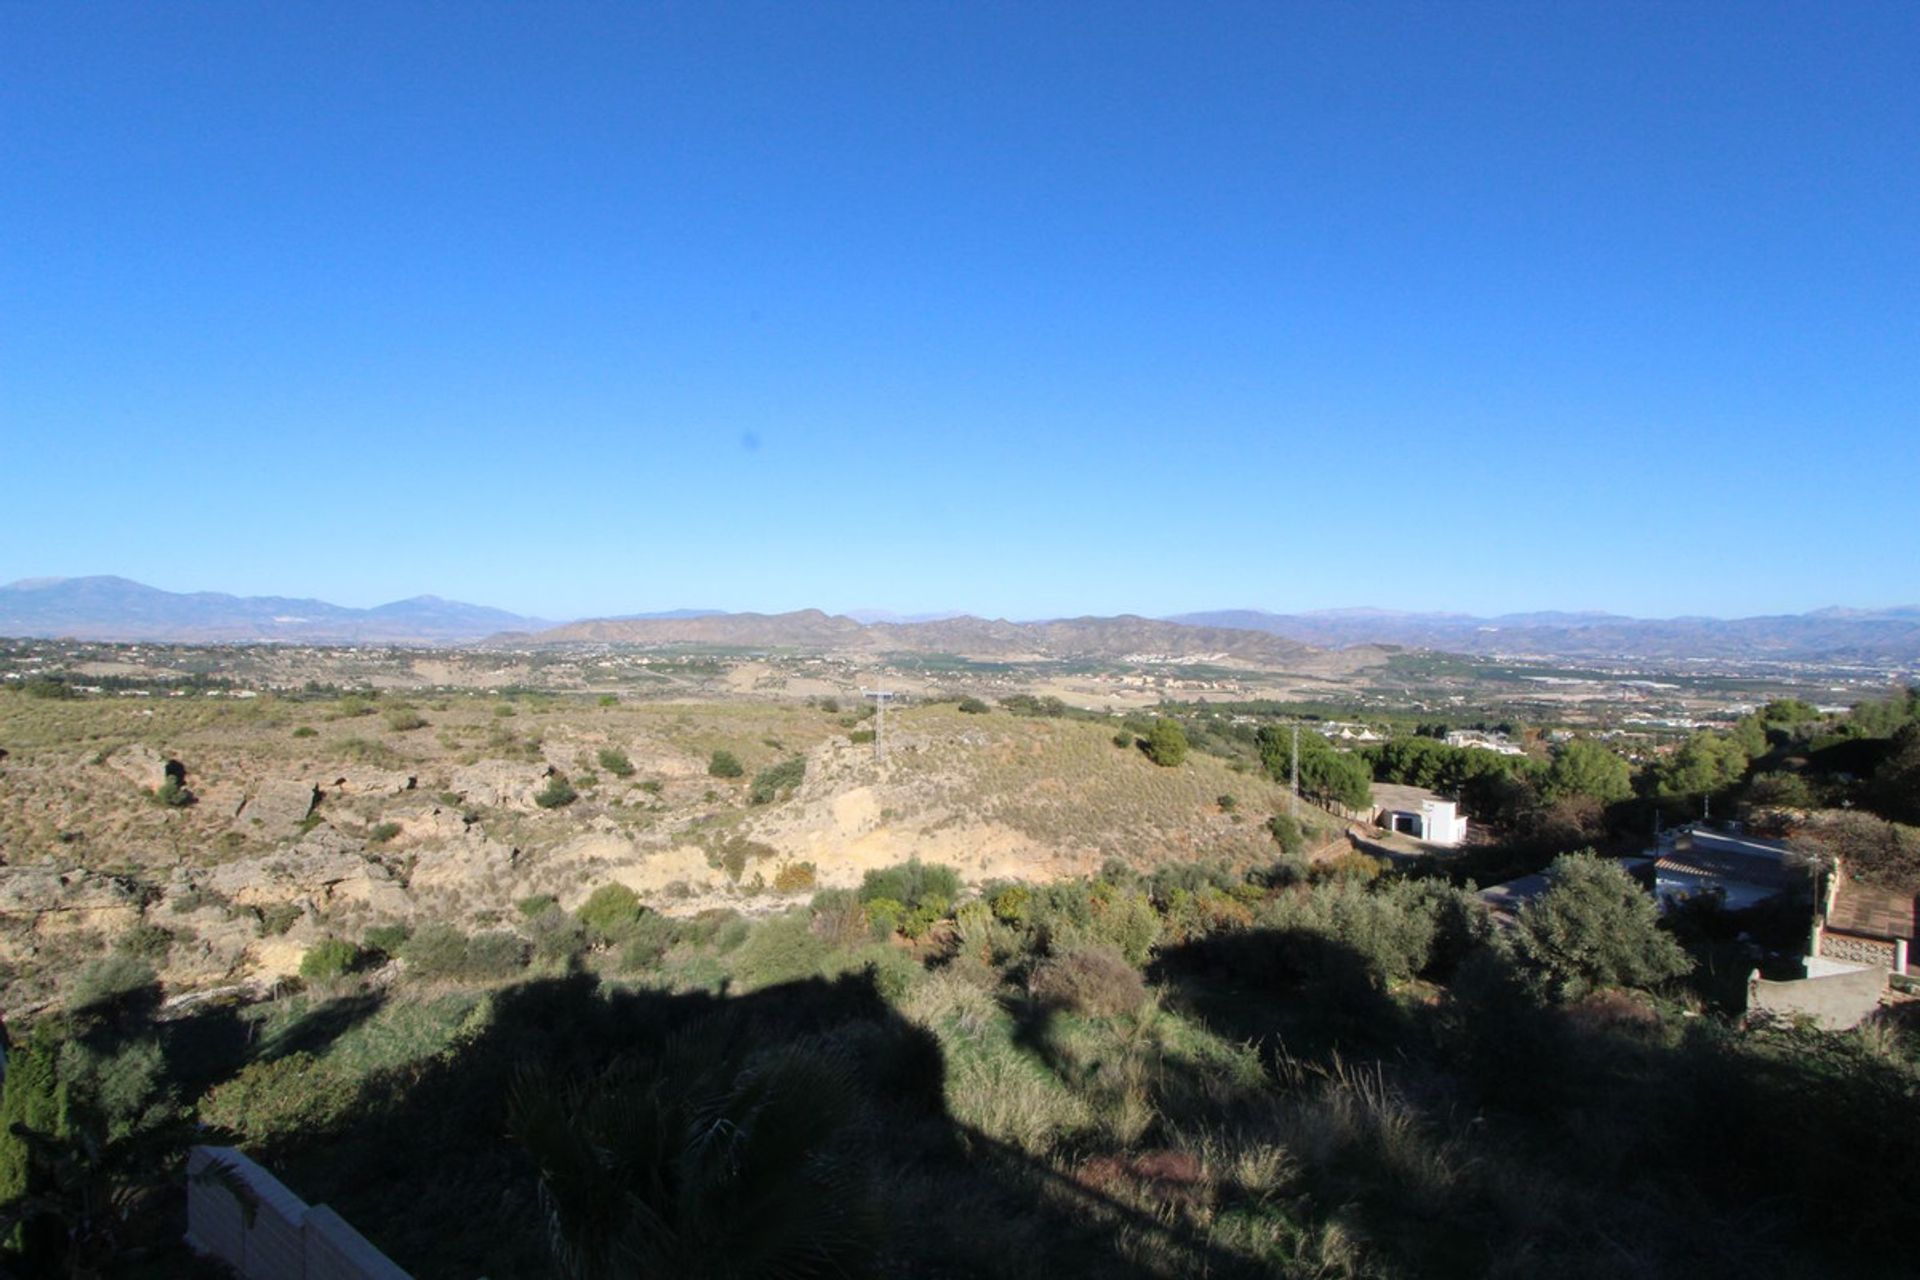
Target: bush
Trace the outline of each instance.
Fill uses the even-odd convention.
[[[798,786],[805,777],[805,759],[797,756],[763,770],[755,776],[749,794],[750,804],[768,804]]]
[[[734,754],[724,749],[719,749],[712,753],[708,767],[708,774],[714,777],[728,779],[736,779],[744,776],[744,767]]]
[[[1025,885],[1017,883],[994,887],[987,896],[987,902],[995,919],[1007,924],[1019,927],[1028,923],[1032,910],[1032,891]]]
[[[528,957],[527,944],[515,934],[499,931],[477,934],[470,938],[453,926],[435,923],[425,926],[401,946],[400,954],[411,972],[423,978],[482,980],[509,976],[525,967]]]
[[[118,953],[157,965],[164,964],[175,941],[175,934],[166,928],[142,922],[135,925],[116,940],[115,949]]]
[[[400,835],[403,829],[399,823],[391,821],[386,821],[378,824],[369,830],[367,839],[370,844],[385,844]]]
[[[292,737],[297,738],[311,738],[317,736],[317,730],[310,726],[303,725],[296,728],[292,732]]]
[[[545,908],[531,915],[526,919],[525,930],[530,942],[533,962],[547,969],[571,970],[576,960],[588,945],[586,932],[574,917],[563,911],[549,896]]]
[[[409,732],[426,727],[428,723],[418,712],[408,708],[391,710],[385,718],[389,730],[395,732]]]
[[[540,808],[553,809],[566,806],[578,798],[578,793],[563,773],[555,772],[550,777],[545,787],[534,796],[534,801]]]
[[[389,923],[369,927],[363,935],[363,949],[389,957],[397,956],[405,942],[410,938],[412,931],[409,926],[399,923]]]
[[[961,698],[957,708],[961,713],[974,714],[987,714],[990,710],[989,704],[977,697],[969,696]]]
[[[601,767],[614,777],[623,778],[631,777],[635,771],[633,764],[625,752],[618,749],[609,747],[600,749],[597,754],[597,760]]]
[[[815,976],[823,971],[832,952],[827,943],[812,932],[810,919],[806,912],[797,911],[761,921],[750,933],[731,958],[730,968],[735,979],[746,990]]]
[[[1573,1000],[1600,986],[1648,987],[1690,971],[1693,962],[1673,938],[1659,929],[1657,908],[1652,898],[1617,864],[1584,851],[1558,857],[1546,872],[1552,887],[1520,909],[1513,934],[1517,954],[1542,988],[1561,1000]]]
[[[884,897],[864,899],[865,912],[873,936],[885,940],[898,931],[909,910],[906,905],[895,899]]]
[[[351,972],[360,961],[360,949],[346,939],[326,938],[309,948],[301,960],[299,971],[303,978],[318,980],[338,979]]]
[[[1305,833],[1299,821],[1290,815],[1278,814],[1269,819],[1267,826],[1270,833],[1285,855],[1293,855],[1301,852],[1305,845]]]
[[[1146,1003],[1148,992],[1140,973],[1111,947],[1088,946],[1048,958],[1037,967],[1029,983],[1030,993],[1038,1000],[1090,1016],[1109,1017],[1132,1013]]]
[[[815,888],[817,880],[816,866],[810,861],[782,863],[776,871],[773,881],[773,887],[776,892],[786,894],[809,892]]]
[[[179,778],[170,774],[159,785],[153,792],[153,797],[156,802],[167,807],[186,807],[194,802],[195,797]]]
[[[359,1093],[358,1082],[345,1071],[302,1050],[277,1059],[251,1063],[230,1080],[210,1090],[197,1106],[200,1123],[235,1134],[252,1144],[267,1143],[282,1138],[309,1138],[322,1134],[351,1115]]]
[[[262,936],[279,936],[287,933],[303,913],[302,908],[294,903],[276,903],[258,909],[259,931]]]
[[[515,905],[518,912],[526,919],[532,920],[542,916],[559,905],[557,898],[550,894],[537,894],[518,900]]]
[[[674,921],[655,912],[644,912],[626,931],[618,960],[618,970],[629,973],[646,971],[655,967],[678,938],[678,930]]]
[[[639,920],[644,909],[637,894],[625,885],[612,883],[598,887],[576,911],[576,917],[595,944],[604,944],[620,939]]]
[[[130,955],[115,954],[88,962],[78,971],[67,994],[66,1004],[71,1011],[80,1012],[104,1008],[114,1004],[136,992],[153,986],[157,980],[155,972],[147,963]]]
[[[870,903],[883,899],[891,900],[909,908],[917,908],[931,898],[941,899],[943,907],[959,895],[961,884],[958,871],[940,864],[922,863],[917,857],[904,863],[867,872],[858,893],[861,900]]]
[[[1189,752],[1189,744],[1185,732],[1177,722],[1166,718],[1158,718],[1154,723],[1146,739],[1145,752],[1154,763],[1162,767],[1176,767],[1184,762]]]

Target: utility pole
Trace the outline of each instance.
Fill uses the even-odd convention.
[[[1290,769],[1290,817],[1297,822],[1298,816],[1299,786],[1299,726],[1297,720],[1292,726]]]
[[[877,761],[885,758],[885,709],[889,702],[895,695],[894,691],[878,690],[869,690],[862,688],[863,697],[873,700],[875,707],[874,754]]]

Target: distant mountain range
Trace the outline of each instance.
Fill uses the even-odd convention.
[[[454,644],[470,642],[502,631],[542,629],[552,623],[493,608],[424,595],[362,610],[311,599],[237,596],[215,592],[171,593],[117,576],[21,580],[0,588],[0,635],[111,641],[204,643],[243,642]]]
[[[1830,608],[1804,614],[1725,619],[1702,617],[1640,619],[1600,612],[1542,612],[1483,617],[1445,613],[1410,613],[1379,609],[1347,609],[1275,615],[1253,609],[1179,614],[1169,620],[1186,624],[1260,630],[1306,644],[1331,647],[1382,644],[1480,654],[1534,655],[1553,658],[1704,658],[1885,664],[1920,662],[1920,605],[1875,610]]]
[[[1639,619],[1608,613],[1535,612],[1488,617],[1361,608],[1278,615],[1256,610],[1211,611],[1157,619],[1129,615],[1017,623],[950,614],[903,616],[866,609],[851,617],[810,610],[774,615],[686,609],[556,624],[499,609],[423,596],[362,610],[317,600],[167,592],[119,577],[22,580],[0,588],[0,635],[131,641],[433,644],[560,644],[581,642],[957,654],[980,658],[1148,656],[1188,662],[1216,658],[1279,666],[1323,665],[1304,661],[1320,650],[1388,646],[1565,659],[1634,658],[1669,660],[1690,658],[1920,664],[1920,605],[1880,609],[1828,608],[1804,614],[1726,620],[1702,617]]]

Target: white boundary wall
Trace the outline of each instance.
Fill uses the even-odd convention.
[[[187,1244],[197,1252],[219,1258],[245,1280],[411,1280],[410,1276],[375,1248],[326,1206],[310,1207],[270,1173],[234,1148],[195,1146],[189,1154],[188,1175],[201,1174],[217,1162],[225,1165],[251,1191],[253,1220],[228,1188],[208,1177],[189,1181]]]

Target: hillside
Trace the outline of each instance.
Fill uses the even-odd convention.
[[[1087,874],[1112,857],[1140,866],[1205,856],[1247,865],[1274,852],[1261,823],[1283,803],[1278,787],[1202,755],[1171,771],[1114,744],[1109,722],[958,713],[951,703],[902,709],[890,716],[888,758],[853,740],[870,721],[801,703],[618,704],[555,697],[297,700],[54,701],[0,696],[0,847],[0,958],[12,968],[7,1008],[43,1001],[73,963],[134,928],[164,929],[165,976],[182,988],[288,973],[310,943],[327,934],[355,936],[381,921],[491,923],[529,895],[550,894],[570,909],[601,883],[625,883],[660,911],[686,916],[713,906],[769,911],[821,887],[854,885],[871,868],[916,857],[953,864],[968,881]],[[795,757],[805,761],[803,780],[771,803],[751,803],[750,785],[759,771]],[[152,798],[177,760],[194,803],[170,808]],[[554,809],[538,803],[553,776],[567,777],[578,798]],[[710,756],[723,748],[743,762],[740,779],[710,777]]]

